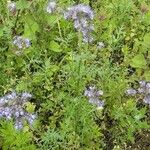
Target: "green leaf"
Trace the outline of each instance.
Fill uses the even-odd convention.
[[[50,44],[50,49],[55,52],[61,52],[62,50],[60,47],[60,46],[57,42],[53,41],[51,41]]]
[[[52,26],[56,24],[59,17],[58,15],[52,15],[54,14],[50,15],[49,14],[45,16],[47,17],[46,18],[48,25]]]
[[[147,63],[143,55],[144,54],[139,54],[135,56],[132,60],[130,64],[132,67],[137,68],[145,68]]]
[[[144,24],[146,25],[150,25],[150,12],[149,12],[145,14],[143,20]]]
[[[28,83],[24,81],[20,81],[17,85],[16,87],[16,91],[18,91],[18,92],[22,90],[26,90],[28,86]]]
[[[21,9],[21,10],[29,8],[30,6],[29,2],[26,0],[18,0],[20,1],[16,2],[17,9]]]
[[[25,104],[27,112],[32,113],[33,113],[35,109],[35,105],[33,103],[27,102]]]
[[[35,144],[34,146],[32,143],[32,133],[30,132],[22,132],[21,130],[21,132],[17,130],[15,130],[13,123],[9,121],[10,122],[6,121],[1,121],[0,124],[0,143],[1,145],[1,141],[2,143],[1,148],[4,150],[9,150],[7,149],[16,150],[36,150]]]
[[[1,27],[0,32],[0,37],[4,36],[3,35],[3,29]]]
[[[144,36],[143,40],[144,40],[142,44],[144,49],[145,50],[150,49],[150,33],[148,33]]]
[[[127,55],[129,51],[129,49],[127,45],[124,45],[122,48],[122,53],[123,51],[124,55]]]
[[[144,75],[146,81],[150,81],[150,71],[146,71],[145,70]]]
[[[39,26],[35,20],[30,16],[26,16],[25,21],[25,27],[24,32],[24,36],[30,38],[30,39],[34,39],[35,38],[35,34],[38,30],[39,32]]]

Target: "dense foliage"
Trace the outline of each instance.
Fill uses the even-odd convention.
[[[150,0],[64,0],[56,1],[34,0],[16,0],[12,1],[0,0],[0,71],[0,147],[4,150],[105,150],[140,149],[146,150],[150,149],[150,132],[149,128],[150,118],[150,35]],[[25,97],[30,97],[29,101],[23,103],[19,93],[26,93]],[[34,121],[24,115],[37,114]],[[15,124],[16,118],[20,120],[21,126],[16,128]],[[13,98],[11,93],[16,93],[17,98]],[[19,113],[20,108],[24,113]],[[14,104],[17,105],[14,110]]]

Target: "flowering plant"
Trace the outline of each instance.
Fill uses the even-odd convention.
[[[76,0],[72,1],[60,0],[0,0],[0,61],[0,149],[9,150],[58,150],[93,150],[97,150],[144,149],[148,149],[150,133],[149,134],[150,90],[150,52],[150,33],[150,2],[146,0]]]

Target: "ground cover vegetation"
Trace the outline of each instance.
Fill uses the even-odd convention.
[[[34,0],[17,0],[11,1],[1,0],[0,3],[0,74],[0,148],[3,150],[132,150],[150,150],[150,46],[150,0],[62,0],[58,1]]]

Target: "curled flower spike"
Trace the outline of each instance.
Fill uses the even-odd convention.
[[[56,8],[56,2],[54,1],[50,1],[47,6],[46,9],[47,12],[50,13],[54,12],[54,11]]]
[[[14,92],[11,93],[6,95],[0,98],[0,118],[4,118],[8,120],[13,119],[15,123],[15,125],[14,125],[16,129],[20,129],[23,128],[23,122],[26,120],[30,126],[31,125],[32,125],[35,119],[36,119],[36,115],[32,113],[27,112],[24,108],[24,104],[29,101],[32,97],[32,95],[31,94],[26,92],[18,94]]]
[[[22,36],[15,36],[14,39],[13,44],[19,48],[20,49],[22,49],[30,47],[31,44],[29,39],[21,37]]]
[[[82,17],[89,18],[91,20],[93,20],[94,16],[94,14],[90,7],[83,4],[79,4],[68,8],[67,11],[66,13],[65,11],[64,18],[67,19],[71,19],[75,20],[81,18],[79,17],[84,18]]]
[[[91,20],[93,20],[94,16],[94,14],[90,7],[83,4],[79,4],[68,8],[66,12],[64,14],[64,18],[70,20],[68,19],[72,19],[74,22],[74,28],[80,32],[81,32],[83,37],[83,41],[87,43],[91,43],[93,41],[93,37],[91,37],[91,33],[94,29],[94,25],[92,23],[91,25]]]
[[[105,103],[98,98],[103,95],[103,91],[102,90],[98,90],[93,86],[91,86],[85,90],[84,95],[88,98],[89,102],[90,103],[97,106],[97,108],[103,108],[104,104]]]

